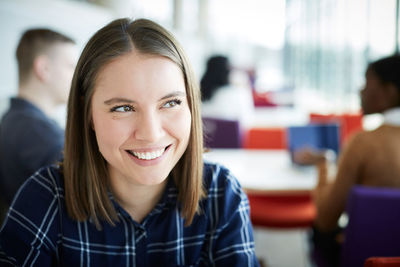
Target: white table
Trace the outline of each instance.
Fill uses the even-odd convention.
[[[213,162],[219,163],[227,167],[238,179],[241,184],[246,190],[257,191],[274,191],[278,192],[287,191],[308,191],[315,187],[317,180],[317,170],[312,166],[306,167],[293,165],[290,160],[290,156],[287,150],[260,150],[238,149],[212,149],[208,152],[204,153],[204,159]]]

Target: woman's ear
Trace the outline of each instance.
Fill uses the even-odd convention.
[[[388,104],[389,102],[391,106],[399,106],[400,104],[400,90],[392,83],[388,83],[386,86],[386,92]]]

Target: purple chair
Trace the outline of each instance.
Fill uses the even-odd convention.
[[[351,191],[347,207],[347,212],[349,217],[349,221],[345,231],[345,240],[343,244],[341,258],[341,266],[362,266],[368,257],[391,257],[400,256],[400,189],[371,187],[356,185]]]
[[[205,147],[210,148],[241,148],[241,135],[239,122],[235,120],[230,120],[220,119],[208,117],[203,117],[204,139]]]

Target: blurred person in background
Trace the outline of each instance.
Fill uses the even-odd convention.
[[[378,187],[391,187],[400,188],[400,55],[394,55],[389,57],[383,58],[369,64],[366,71],[366,83],[364,88],[360,93],[362,110],[364,115],[379,113],[383,115],[384,121],[382,125],[373,131],[361,131],[350,138],[339,155],[336,175],[331,180],[328,176],[329,162],[325,153],[314,151],[307,149],[296,152],[296,162],[308,164],[316,164],[319,171],[319,181],[313,192],[313,196],[317,210],[317,216],[314,224],[313,239],[315,250],[332,266],[338,266],[342,230],[338,224],[339,217],[344,212],[351,188],[357,184]]]
[[[254,111],[254,103],[248,77],[240,76],[240,72],[232,69],[229,59],[225,56],[221,55],[215,55],[208,58],[205,72],[201,79],[200,83],[202,96],[202,115],[206,117],[234,120],[238,120],[242,126],[251,125]]]
[[[66,104],[78,53],[75,43],[70,37],[46,28],[34,28],[26,31],[22,36],[17,47],[16,53],[19,80],[17,96],[10,99],[10,106],[3,116],[0,125],[0,192],[5,205],[9,206],[16,192],[26,179],[42,166],[61,160],[64,141],[64,134],[63,130],[52,117],[59,105]]]
[[[9,266],[148,266],[259,266],[255,254],[248,199],[237,180],[225,167],[209,162],[203,162],[203,135],[200,108],[201,102],[198,84],[183,49],[170,32],[154,22],[146,19],[117,19],[105,26],[90,38],[79,59],[73,79],[68,103],[65,146],[65,154],[62,164],[44,167],[28,179],[16,196],[0,232],[0,262]]]

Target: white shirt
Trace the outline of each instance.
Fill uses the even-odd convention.
[[[383,112],[383,124],[395,126],[400,126],[400,107],[395,107],[397,108],[392,108]]]
[[[235,120],[239,121],[240,125],[245,126],[251,125],[253,120],[254,112],[254,104],[250,88],[240,87],[228,85],[223,87],[219,89],[211,99],[207,101],[202,103],[202,115],[204,116],[223,119]]]

